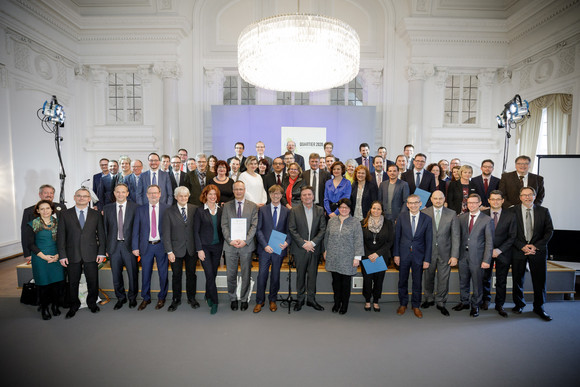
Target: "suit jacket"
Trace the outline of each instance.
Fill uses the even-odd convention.
[[[248,200],[244,200],[242,215],[242,218],[246,218],[246,237],[245,241],[246,245],[242,248],[238,249],[230,245],[231,239],[231,218],[237,218],[237,200],[235,199],[224,204],[222,213],[221,226],[224,239],[224,252],[233,253],[240,250],[246,253],[250,253],[255,250],[254,235],[255,237],[258,221],[258,209],[256,204]]]
[[[503,173],[499,184],[499,189],[504,194],[505,200],[503,206],[504,208],[508,208],[522,202],[519,200],[520,181],[516,170],[512,172]],[[532,173],[528,173],[528,182],[527,186],[535,189],[536,193],[536,198],[533,204],[541,205],[545,196],[544,183],[543,177]]]
[[[377,171],[374,171],[371,175],[371,181],[377,186],[377,190],[380,186],[380,184],[378,184],[376,173],[375,172]],[[386,172],[383,171],[382,174],[382,180],[381,182],[389,179],[389,178]]]
[[[106,252],[110,255],[116,250],[118,243],[118,229],[116,203],[110,203],[105,206],[103,211],[104,215],[104,227],[106,239]],[[123,228],[124,245],[128,252],[132,252],[132,235],[135,215],[138,205],[127,200],[123,207],[124,213]]]
[[[460,253],[459,260],[468,259],[469,264],[480,268],[481,262],[491,263],[494,243],[493,244],[494,226],[493,220],[487,215],[481,212],[474,223],[471,233],[469,231],[470,213],[466,212],[458,216],[457,221],[459,222],[460,238]]]
[[[435,191],[436,184],[435,183],[435,176],[430,172],[424,169],[422,179],[420,183],[419,188],[432,193]],[[414,193],[416,189],[415,180],[416,177],[414,168],[408,170],[401,175],[401,180],[406,181],[409,186],[410,194]]]
[[[364,187],[362,198],[362,206],[361,204],[363,218],[366,216],[371,207],[373,201],[378,200],[378,189],[376,186],[376,184],[371,181],[366,181]],[[358,182],[355,181],[352,185],[351,195],[350,199],[351,203],[351,215],[353,215],[357,204]]]
[[[394,222],[398,217],[405,207],[405,204],[409,195],[409,185],[404,181],[398,179],[396,183],[391,206],[392,210],[392,214],[387,216],[386,211],[388,200],[388,195],[389,181],[388,179],[383,182],[379,188],[378,195],[378,200],[383,203],[383,207],[385,211],[385,217],[390,220]]]
[[[492,175],[489,179],[488,184],[488,189],[486,193],[485,189],[483,175],[479,175],[471,179],[471,181],[475,187],[475,192],[481,196],[482,201],[482,205],[489,208],[489,203],[488,198],[491,191],[498,189],[499,185],[500,179]]]
[[[256,234],[258,245],[258,254],[266,253],[264,249],[268,244],[271,234],[274,229],[286,235],[286,242],[290,245],[291,241],[291,237],[288,231],[288,219],[289,221],[290,210],[281,204],[278,207],[279,214],[277,223],[275,229],[273,226],[273,214],[271,205],[270,204],[260,207],[258,213],[258,222]],[[287,248],[281,251],[280,257],[285,257],[287,254]]]
[[[430,217],[432,221],[433,238],[432,243],[432,252],[433,256],[438,254],[445,262],[451,257],[458,258],[460,245],[459,236],[460,236],[456,213],[448,208],[442,207],[440,217],[439,226],[437,229],[435,218],[435,209],[432,205],[432,207],[423,208],[422,212]]]
[[[245,165],[246,161],[246,157],[244,156],[242,156],[242,159],[240,163],[240,168],[239,173],[244,172],[246,171],[246,167]],[[236,156],[233,156],[227,159],[228,166],[229,164],[230,166],[230,161]]]
[[[166,253],[173,252],[176,257],[183,257],[186,255],[197,257],[196,252],[194,236],[194,220],[197,206],[187,203],[187,219],[185,222],[177,205],[173,205],[164,212],[162,240]]]
[[[515,215],[517,224],[517,232],[513,247],[514,247],[514,256],[524,257],[524,255],[521,249],[528,244],[532,244],[540,251],[535,254],[543,255],[547,258],[547,246],[553,234],[553,223],[548,209],[535,204],[533,210],[534,214],[532,239],[528,242],[526,239],[524,231],[524,219],[522,215],[522,204],[518,204],[512,208]]]
[[[137,194],[138,196],[138,185],[136,176],[134,174],[130,174],[123,179],[123,182],[128,186],[129,192],[129,196],[127,199],[132,202],[137,203],[138,201]],[[139,183],[141,182],[141,178],[139,178]]]
[[[184,186],[188,188],[190,192],[189,203],[197,206],[201,205],[200,197],[202,190],[199,180],[199,173],[197,169],[186,174]],[[207,172],[205,182],[206,180],[206,185],[211,183],[212,179],[216,176],[211,172]]]
[[[169,175],[171,183],[172,188],[172,192],[174,192],[176,187],[181,186],[185,186],[185,183],[187,174],[183,172],[180,172],[179,177],[179,182],[176,181],[175,177],[174,172],[170,172]],[[174,197],[174,204],[176,203],[176,199]]]
[[[517,223],[515,214],[512,209],[503,209],[497,225],[495,226],[494,239],[494,249],[496,248],[502,251],[501,255],[511,259],[512,251],[512,247],[515,241],[517,232]],[[491,217],[493,222],[493,216],[490,209],[482,211],[482,212]]]
[[[408,212],[399,217],[395,226],[395,241],[393,254],[400,257],[401,260],[405,260],[410,259],[414,262],[431,262],[432,252],[432,243],[433,235],[431,218],[423,213],[419,212],[417,221],[415,234],[413,236],[411,220]]]
[[[161,194],[160,203],[171,205],[173,202],[173,192],[171,189],[171,182],[168,173],[158,170],[157,177],[157,182],[161,189]],[[148,188],[151,183],[151,170],[141,173],[139,179],[139,183],[137,189],[137,204],[142,205],[148,204],[147,191]]]
[[[95,194],[97,193],[100,183],[101,180],[103,176],[103,174],[101,171],[100,173],[94,174],[92,180],[93,184],[92,189]]]
[[[288,228],[293,241],[290,247],[290,251],[294,256],[305,257],[307,253],[302,247],[306,241],[312,241],[315,245],[314,256],[319,256],[323,250],[323,241],[326,229],[326,223],[325,210],[321,207],[313,205],[313,216],[310,234],[309,232],[307,220],[303,204],[299,204],[290,211]]]
[[[25,240],[25,235],[27,228],[28,223],[37,217],[37,216],[34,212],[35,205],[25,208],[22,215],[21,229],[21,241],[23,252],[23,256],[27,257],[31,256],[31,252],[28,245]],[[65,205],[57,202],[52,202],[55,206],[56,210],[56,215],[58,219],[60,212],[67,209]]]
[[[300,175],[298,176],[292,187],[291,196],[291,202],[290,204],[292,207],[301,203],[301,188],[307,184]],[[289,175],[287,175],[282,185],[284,192],[282,199],[281,198],[282,205],[286,206],[288,203],[287,199],[286,194],[287,189],[290,183],[289,180]]]
[[[267,193],[269,188],[277,183],[276,175],[273,171],[268,173],[263,177],[264,188]],[[283,184],[284,180],[287,175],[284,170],[280,173],[281,175],[281,185]],[[267,203],[270,203],[270,199],[268,194],[268,199]]]
[[[207,246],[211,245],[214,238],[212,217],[210,211],[202,206],[196,210],[194,221],[194,232],[195,244],[197,251],[202,250],[203,246]],[[222,207],[218,207],[217,214],[217,227],[219,243],[223,243],[223,236],[221,224],[223,209]]]
[[[99,199],[99,202],[97,202],[97,206],[100,211],[102,211],[105,205],[115,202],[115,198],[113,194],[114,189],[117,184],[123,181],[123,179],[120,173],[117,173],[113,178],[110,173],[106,175],[101,178],[96,193]]]
[[[59,259],[68,258],[69,263],[91,262],[95,262],[97,256],[105,256],[105,235],[102,216],[99,212],[88,207],[86,209],[86,218],[84,226],[82,230],[77,216],[75,207],[62,211],[58,221],[57,240]]]
[[[132,239],[132,250],[138,250],[141,256],[145,255],[149,246],[149,236],[151,227],[149,215],[149,203],[147,203],[138,207],[135,215]],[[159,220],[158,228],[161,241],[163,242],[163,223],[165,211],[170,207],[169,205],[159,202],[157,206],[159,212],[158,216]]]
[[[332,177],[327,171],[318,169],[317,175],[318,181],[317,179],[318,191],[318,205],[322,206],[324,201],[324,197],[325,185],[326,181]],[[310,185],[311,177],[312,170],[310,169],[302,173],[302,177],[305,185]]]
[[[456,212],[456,214],[460,214],[462,212],[463,194],[463,187],[459,179],[458,181],[451,181],[447,190],[447,199],[448,207]],[[476,192],[476,187],[474,183],[470,180],[469,185],[469,191],[468,195]]]
[[[374,161],[374,157],[372,156],[368,156],[369,162],[369,168],[368,168],[371,174],[375,171],[373,163]],[[362,156],[358,157],[354,160],[359,164],[357,165],[362,165]]]

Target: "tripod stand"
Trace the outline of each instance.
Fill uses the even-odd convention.
[[[280,306],[285,308],[286,306],[288,309],[288,315],[289,313],[290,315],[291,311],[292,304],[297,304],[298,300],[293,298],[291,288],[292,288],[291,283],[291,272],[292,266],[294,263],[294,259],[292,255],[288,255],[288,295],[285,297],[278,297],[277,301],[281,302],[280,303]]]

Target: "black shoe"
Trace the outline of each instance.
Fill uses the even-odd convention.
[[[433,301],[426,301],[421,304],[421,308],[426,309],[430,307],[430,306],[434,306],[435,304],[435,302]]]
[[[181,303],[181,301],[178,301],[174,300],[168,308],[169,313],[170,312],[174,312],[178,307]]]
[[[57,304],[52,304],[51,309],[53,317],[54,316],[60,316],[61,314],[61,310],[60,312],[59,308]]]
[[[335,303],[332,308],[332,313],[336,313],[338,312],[340,308],[340,304],[337,304]],[[365,309],[366,311],[366,308]]]
[[[369,301],[369,305],[368,308],[365,304],[364,309],[365,311],[370,312],[371,310],[370,302]],[[334,311],[334,306],[333,309]]]
[[[458,304],[452,308],[455,311],[459,311],[468,309],[471,307],[467,304],[464,304],[460,303]]]
[[[238,302],[237,300],[235,301],[231,301],[231,310],[234,311],[238,310]]]
[[[342,315],[346,314],[348,309],[348,307],[343,308],[342,306],[339,311],[339,314]]]
[[[42,310],[41,311],[42,319],[45,320],[50,320],[52,316],[51,315],[48,309],[48,307],[44,307],[40,309]]]
[[[552,317],[545,312],[542,308],[535,308],[533,311],[541,318],[546,321],[551,321],[552,319]]]
[[[130,301],[129,302],[129,308],[135,308],[137,306],[137,302],[136,300],[132,300]]]
[[[73,309],[72,307],[66,314],[65,318],[68,319],[69,319],[75,316],[77,310]]]
[[[324,307],[319,304],[315,301],[311,301],[313,302],[307,302],[306,305],[313,308],[318,311],[323,311],[324,309]]]
[[[122,308],[122,306],[128,301],[125,299],[123,300],[118,300],[114,306],[114,310],[118,310]]]
[[[200,307],[199,301],[198,303],[195,299],[193,299],[188,302],[194,310],[195,309],[196,309]]]
[[[97,305],[93,306],[89,307],[89,308],[92,314],[93,313],[98,313],[100,310],[100,308]]]
[[[378,303],[373,303],[373,311],[376,312],[380,312],[381,310],[380,305],[379,307]]]
[[[499,315],[507,319],[508,315],[503,306],[496,306],[495,308]]]
[[[241,302],[241,305],[240,310],[243,311],[247,310],[249,306],[248,302]]]
[[[440,306],[438,304],[436,308],[440,311],[442,315],[446,316],[450,316],[450,314],[448,310],[447,310],[445,306]]]
[[[518,306],[514,306],[516,307],[512,308],[512,312],[516,314],[521,314],[523,310],[523,307]]]
[[[489,302],[488,300],[484,300],[481,306],[482,311],[483,310],[488,310],[489,306]]]
[[[297,302],[294,307],[294,311],[299,311],[301,310],[303,305],[304,305],[304,304],[303,300],[302,302]]]
[[[470,312],[470,316],[475,318],[479,316],[479,307],[472,307]]]

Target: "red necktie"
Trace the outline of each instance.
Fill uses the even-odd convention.
[[[469,233],[471,233],[474,223],[474,221],[475,215],[471,215],[471,219],[469,225]]]
[[[487,193],[489,185],[488,183],[488,179],[486,177],[484,180],[484,187],[485,193]]]

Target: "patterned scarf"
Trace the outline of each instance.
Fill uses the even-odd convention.
[[[379,233],[383,226],[384,221],[384,217],[382,214],[377,221],[371,217],[369,217],[368,224],[368,229],[373,233]]]
[[[35,218],[32,222],[32,227],[34,232],[37,233],[42,230],[47,230],[51,231],[52,237],[52,238],[55,242],[57,238],[57,230],[58,222],[56,218],[57,217],[51,216],[51,220],[49,224],[48,225],[44,223],[41,217],[39,217]]]

